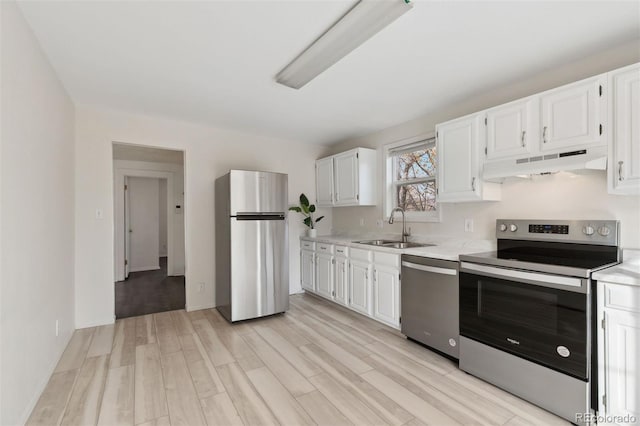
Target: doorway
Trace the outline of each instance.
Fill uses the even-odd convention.
[[[183,211],[184,195],[184,154],[180,151],[113,143],[114,174],[115,252],[115,315],[116,319],[185,308],[185,290],[184,217]]]

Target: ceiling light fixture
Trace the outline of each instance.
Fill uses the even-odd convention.
[[[302,87],[406,12],[413,7],[408,0],[360,0],[352,8],[281,71],[276,76],[276,81],[286,86],[297,89]]]

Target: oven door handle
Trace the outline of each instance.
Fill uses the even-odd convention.
[[[516,280],[522,280],[544,286],[558,288],[555,286],[567,286],[579,289],[583,288],[583,280],[579,278],[568,277],[538,273],[480,265],[465,262],[461,262],[461,272],[470,272],[502,278]]]

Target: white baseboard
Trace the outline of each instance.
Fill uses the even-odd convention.
[[[76,323],[75,325],[76,329],[81,329],[100,326],[114,324],[115,322],[115,314],[113,317],[106,319],[102,319],[88,322],[84,323]]]
[[[130,268],[130,272],[139,272],[153,270],[159,270],[160,268],[159,264],[155,266],[146,266],[140,267]]]
[[[206,309],[211,309],[216,307],[212,304],[205,304],[207,305],[190,306],[186,306],[186,309],[184,309],[188,312],[196,311]]]

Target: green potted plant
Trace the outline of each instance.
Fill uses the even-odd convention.
[[[299,206],[290,207],[289,210],[301,213],[304,217],[303,223],[308,227],[307,236],[312,237],[316,237],[317,231],[314,225],[324,218],[324,216],[321,216],[314,220],[313,215],[316,210],[315,204],[310,204],[308,199],[304,193],[301,193],[299,200]]]

